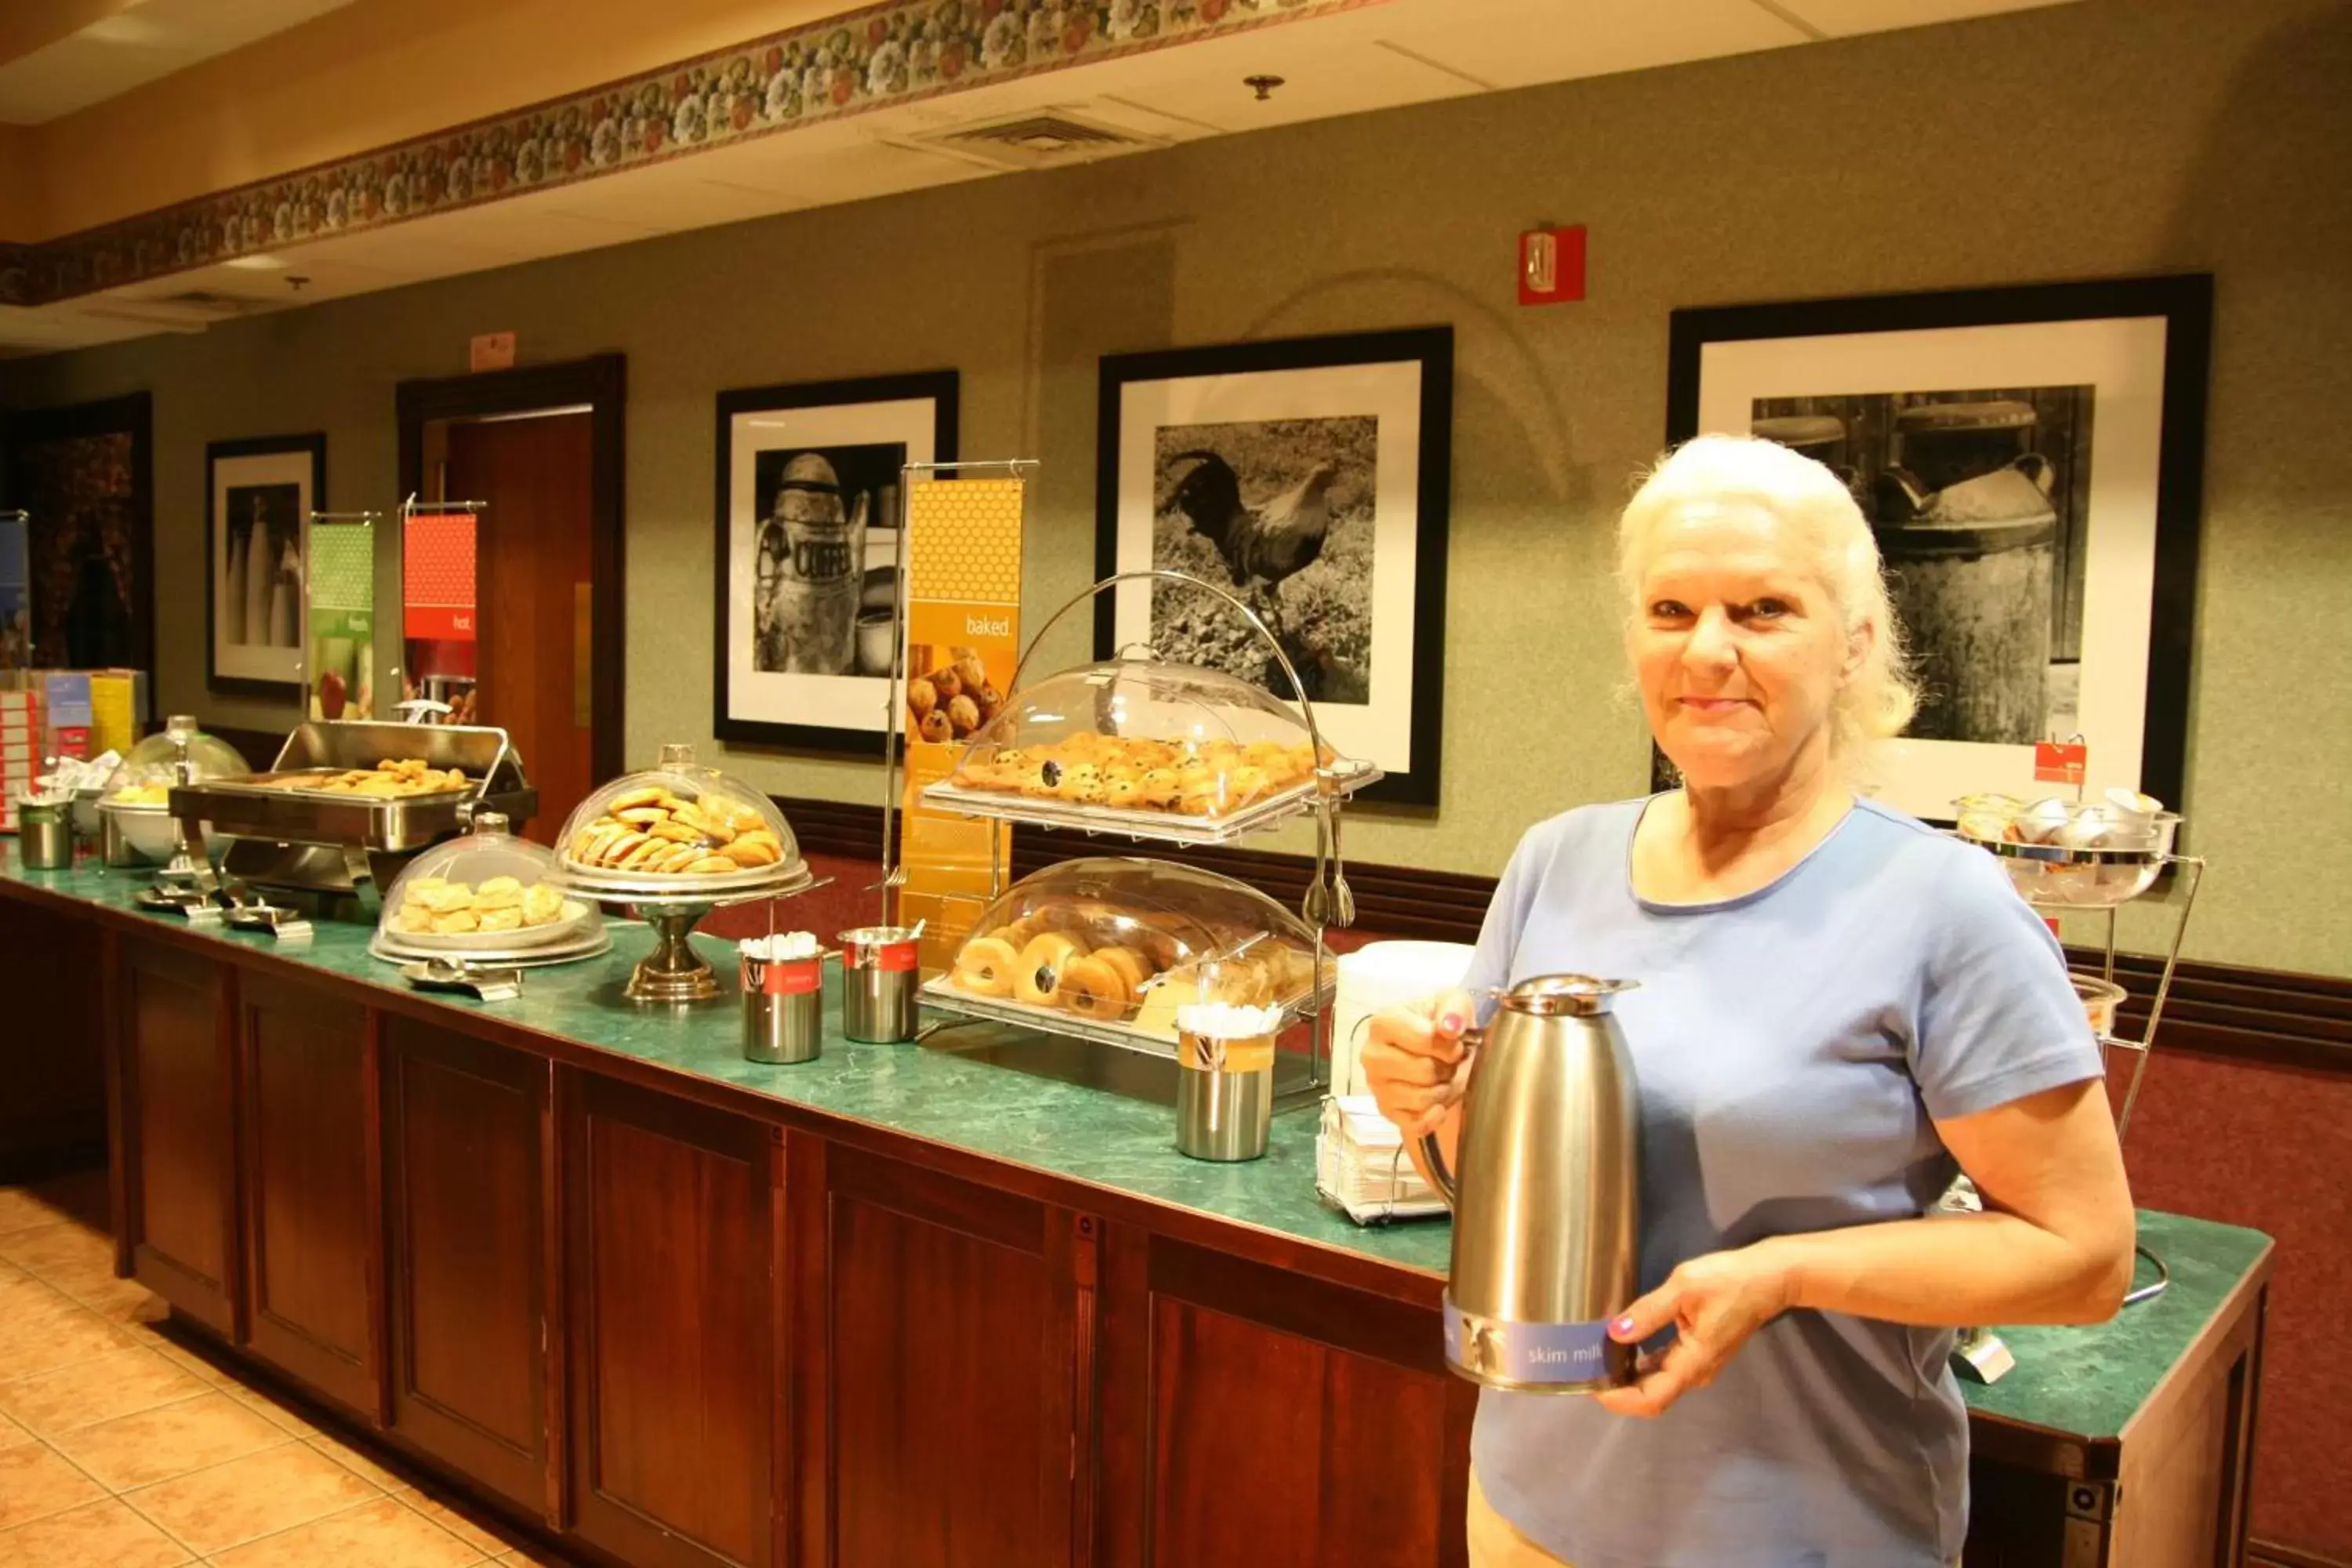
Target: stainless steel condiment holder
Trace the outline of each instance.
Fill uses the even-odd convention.
[[[740,957],[743,1025],[742,1054],[747,1060],[779,1065],[792,1065],[817,1059],[822,1049],[823,958],[768,961],[745,954]]]

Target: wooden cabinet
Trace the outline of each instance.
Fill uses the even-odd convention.
[[[89,922],[56,920],[14,901],[0,900],[0,996],[8,997],[8,1027],[0,1030],[0,1184],[30,1180],[79,1165],[104,1146],[106,1124],[99,975],[101,972],[100,931]]]
[[[581,1537],[634,1565],[770,1564],[775,1558],[779,1485],[774,1459],[780,1409],[776,1357],[782,1131],[588,1075],[564,1078],[565,1311],[571,1350],[567,1446],[572,1526]]]
[[[1161,1568],[1203,1568],[1246,1560],[1328,1568],[1434,1568],[1463,1563],[1468,1439],[1476,1391],[1443,1370],[1437,1320],[1431,1311],[1167,1240],[1118,1232],[1108,1258],[1105,1340],[1101,1563]]]
[[[120,1205],[124,1231],[118,1244],[136,1278],[182,1312],[225,1336],[239,1338],[235,1114],[236,1092],[232,1020],[236,972],[183,950],[141,942],[123,943],[115,988],[117,1089],[125,1132]]]
[[[401,1436],[534,1514],[555,1511],[551,1473],[546,1171],[543,1164],[551,1067],[545,1059],[391,1014],[383,1019],[383,1135],[389,1252],[390,1424]]]
[[[1074,1394],[1092,1378],[1090,1337],[1076,1330],[1081,1217],[1039,1203],[810,1140],[793,1142],[792,1240],[800,1314],[788,1327],[794,1366],[801,1559],[810,1568],[1036,1568],[1070,1563],[1080,1445],[1074,1436]]]
[[[381,1209],[373,1161],[372,1059],[366,1014],[359,1005],[282,981],[247,973],[237,987],[237,1039],[242,1085],[247,1326],[249,1349],[310,1387],[372,1418],[377,1414],[381,1349],[373,1286],[381,1266]]]

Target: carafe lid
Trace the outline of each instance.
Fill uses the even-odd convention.
[[[1520,982],[1499,995],[1500,1005],[1510,1010],[1539,1016],[1591,1016],[1608,1013],[1613,994],[1638,987],[1638,982],[1570,973],[1535,976]]]

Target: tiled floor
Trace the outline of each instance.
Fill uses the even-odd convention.
[[[164,1304],[134,1283],[112,1278],[102,1171],[27,1187],[0,1187],[0,1563],[11,1568],[168,1568],[199,1563],[227,1568],[453,1568],[476,1563],[552,1563],[447,1498],[370,1462],[289,1409],[178,1344],[159,1329]]]

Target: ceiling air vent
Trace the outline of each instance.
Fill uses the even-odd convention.
[[[1024,170],[1055,167],[1148,150],[1165,144],[1162,140],[1079,118],[1060,110],[924,133],[915,140],[927,148],[999,168]]]

